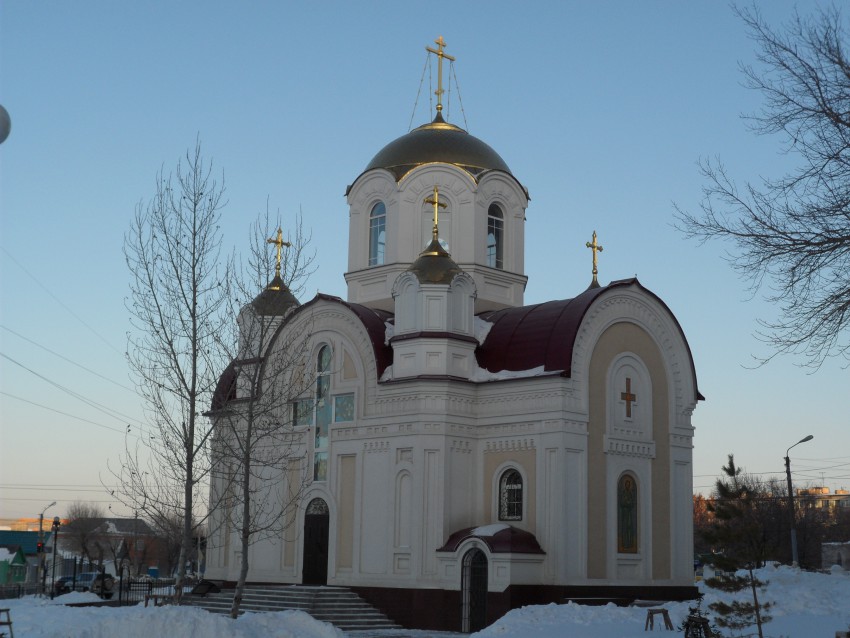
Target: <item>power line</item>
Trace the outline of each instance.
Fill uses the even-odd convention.
[[[58,410],[54,408],[25,399],[0,390],[0,394],[56,413],[106,429],[112,431],[124,434],[123,430],[110,426],[99,423]]]
[[[88,500],[87,498],[86,502],[97,503],[117,503],[116,499],[102,500]],[[3,501],[30,501],[33,499],[27,498],[8,498],[4,497]],[[68,499],[56,498],[57,502],[72,502],[78,499]]]
[[[113,418],[121,420],[117,415],[136,422],[138,424],[143,425],[139,419],[108,407],[90,399],[53,381],[2,352],[0,352],[0,356],[8,360],[60,390]]]
[[[63,302],[57,297],[53,293],[50,289],[43,284],[32,274],[4,247],[0,245],[0,249],[26,274],[53,299],[67,311],[94,335],[110,348],[119,354],[124,354],[116,348],[92,327],[81,318]]]
[[[136,393],[135,389],[120,383],[108,377],[88,368],[77,362],[56,352],[37,342],[11,329],[4,325],[0,324],[1,328],[28,342],[65,361],[82,369],[91,374],[131,392]]]

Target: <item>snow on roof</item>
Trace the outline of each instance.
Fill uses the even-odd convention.
[[[499,532],[509,528],[509,525],[502,523],[496,523],[498,524],[493,524],[477,527],[472,530],[472,535],[482,537],[489,537],[494,535]]]
[[[8,549],[4,548],[0,548],[0,561],[5,561],[10,560],[14,557],[14,553],[10,552]]]
[[[522,370],[516,371],[506,370],[502,370],[498,372],[491,372],[476,365],[470,378],[473,382],[483,382],[543,376],[556,375],[563,371],[546,371],[544,365],[539,366],[529,370]]]
[[[475,337],[480,344],[483,344],[487,337],[491,329],[494,325],[494,323],[485,320],[477,316],[474,319],[474,329]]]

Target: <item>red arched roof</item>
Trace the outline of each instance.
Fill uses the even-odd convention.
[[[490,372],[531,370],[542,366],[545,372],[561,372],[562,376],[571,377],[573,349],[578,330],[589,308],[600,295],[609,290],[622,287],[636,286],[657,300],[667,311],[676,324],[688,350],[689,360],[694,377],[694,391],[698,399],[702,400],[696,385],[696,378],[690,349],[678,322],[661,299],[642,286],[636,278],[613,281],[605,287],[589,288],[574,298],[488,312],[477,315],[482,319],[493,324],[484,342],[475,352],[479,366]]]

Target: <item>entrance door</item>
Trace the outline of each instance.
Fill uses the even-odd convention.
[[[329,531],[329,511],[325,500],[318,498],[312,500],[308,505],[305,515],[303,540],[304,548],[302,583],[306,585],[325,585],[327,581]]]
[[[486,555],[480,549],[473,549],[465,553],[462,564],[462,631],[469,633],[478,631],[486,627],[486,613],[488,574],[488,567]]]

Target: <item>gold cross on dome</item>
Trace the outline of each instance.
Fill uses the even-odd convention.
[[[437,104],[436,109],[438,113],[442,111],[442,103],[441,99],[444,92],[442,86],[442,71],[443,57],[453,62],[455,58],[445,53],[443,50],[446,44],[442,36],[439,36],[435,43],[438,47],[436,50],[428,46],[425,50],[438,56],[438,87],[435,93],[437,97]]]
[[[631,393],[631,379],[627,377],[626,380],[626,391],[621,394],[621,400],[626,401],[626,417],[630,419],[632,415],[631,413],[632,403],[636,401],[636,395]]]
[[[592,237],[592,242],[586,242],[586,247],[592,249],[593,253],[593,261],[592,259],[593,267],[592,272],[593,278],[591,286],[595,288],[599,286],[597,278],[598,268],[597,253],[603,251],[603,246],[597,243],[597,234],[594,229]]]
[[[282,248],[285,246],[290,248],[291,243],[283,240],[282,230],[279,226],[276,238],[270,238],[265,241],[270,244],[275,244],[277,252],[276,261],[276,276],[280,276],[281,272]]]
[[[423,203],[433,204],[434,208],[433,227],[433,240],[438,240],[438,211],[440,207],[446,208],[447,204],[439,201],[439,195],[438,188],[435,184],[433,192],[433,196],[425,199]]]

